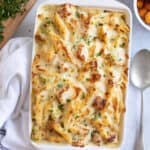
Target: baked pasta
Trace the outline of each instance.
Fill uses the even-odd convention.
[[[120,141],[121,137],[123,117],[125,110],[125,100],[126,88],[128,80],[128,49],[129,37],[128,35],[130,30],[126,22],[126,18],[124,13],[115,11],[103,10],[96,8],[88,8],[66,4],[60,5],[43,5],[40,9],[37,16],[35,33],[34,58],[32,66],[32,132],[31,137],[33,141],[40,143],[53,143],[70,144],[74,146],[83,147],[89,144],[100,145],[109,145],[116,146]]]

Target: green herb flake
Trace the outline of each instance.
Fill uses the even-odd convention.
[[[86,94],[82,93],[82,99],[85,99],[85,95]]]
[[[40,81],[44,84],[45,84],[49,81],[47,79],[41,76],[40,77]]]
[[[105,64],[101,64],[102,69],[104,66],[105,68]]]
[[[87,78],[86,77],[86,81],[89,81],[91,79]]]
[[[76,12],[76,17],[79,18],[80,18],[80,14],[77,10]]]
[[[103,24],[101,23],[96,23],[95,25],[96,27],[103,26]]]
[[[59,83],[58,85],[57,83],[57,88],[62,88],[63,86],[63,84]]]
[[[62,121],[60,124],[63,129],[64,127],[64,123]]]
[[[104,10],[104,13],[110,12],[108,10]]]
[[[80,117],[78,114],[75,114],[74,117],[76,119]]]
[[[75,43],[74,45],[73,43],[71,50],[75,49],[76,47]]]
[[[91,41],[89,40],[87,40],[87,45],[90,45]]]
[[[68,104],[71,100],[72,99],[70,99],[65,100],[67,101]]]
[[[124,42],[119,46],[124,47],[125,47],[126,43]]]
[[[59,104],[58,107],[59,110],[63,111],[64,109],[64,105],[63,104]]]
[[[57,68],[59,70],[62,68],[58,65]]]
[[[120,57],[118,61],[122,61],[122,59]]]
[[[48,111],[52,113],[53,111],[53,109],[51,109]]]
[[[101,55],[101,53],[99,51],[96,55],[97,57]]]
[[[97,120],[101,117],[101,113],[100,112],[96,112],[93,117],[92,120],[96,121]]]
[[[86,120],[83,120],[83,122],[84,126],[88,126],[88,124]]]
[[[24,7],[25,5],[29,0],[0,0],[0,42],[2,42],[4,38],[3,33],[4,26],[3,25],[3,21],[7,20],[7,19],[16,17],[16,13],[17,15],[18,13],[23,14],[25,11]]]
[[[84,125],[87,126],[89,125],[85,122]]]

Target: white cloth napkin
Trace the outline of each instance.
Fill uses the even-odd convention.
[[[30,38],[17,38],[9,41],[5,47],[0,51],[0,129],[6,121],[6,123],[4,128],[6,129],[6,135],[2,140],[2,144],[6,147],[11,150],[28,150],[33,149],[29,141],[28,128],[28,107],[29,97],[28,99],[29,93],[29,84],[31,63],[32,49],[32,39]]]

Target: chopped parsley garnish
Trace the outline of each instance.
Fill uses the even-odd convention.
[[[53,24],[53,21],[49,20],[48,19],[47,24]]]
[[[118,61],[122,61],[122,59],[120,57]]]
[[[84,125],[87,126],[89,125],[85,122]]]
[[[67,101],[68,104],[71,100],[72,99],[70,99],[65,100]]]
[[[84,37],[84,39],[86,42],[88,46],[89,46],[94,39],[96,37],[94,37],[90,35],[87,39],[87,41]]]
[[[47,79],[41,76],[40,77],[40,81],[44,84],[45,84],[49,81]]]
[[[109,10],[104,10],[104,13],[107,13],[108,11]]]
[[[88,126],[88,124],[86,120],[83,120],[83,124],[86,126]]]
[[[52,109],[49,110],[52,114],[53,110]]]
[[[80,14],[77,10],[76,12],[76,17],[79,18],[80,18]]]
[[[64,123],[62,121],[60,124],[63,129],[64,127]]]
[[[76,119],[80,117],[77,113],[76,115],[74,115],[75,120]]]
[[[96,23],[95,25],[96,27],[103,26],[103,24],[101,23]]]
[[[101,53],[99,51],[96,55],[97,57],[101,55]]]
[[[92,119],[95,121],[99,119],[101,117],[101,113],[100,112],[96,112],[93,117]]]
[[[57,68],[59,70],[62,68],[58,65]]]
[[[124,42],[119,46],[124,47],[125,47],[126,43]]]
[[[24,5],[30,0],[0,0],[0,42],[2,41],[4,37],[3,34],[4,25],[3,27],[3,21],[7,20],[9,18],[13,18],[15,17],[17,13],[19,13],[23,14],[25,10],[24,8],[23,10]]]
[[[71,50],[75,49],[76,47],[75,43],[74,45],[73,43]]]
[[[63,86],[63,84],[59,83],[58,85],[57,83],[57,88],[62,88]]]
[[[91,42],[88,38],[87,43],[87,45],[90,45]]]
[[[64,105],[63,104],[59,104],[58,106],[59,110],[63,111],[64,109]]]
[[[89,81],[91,79],[87,78],[86,77],[86,81]]]
[[[100,66],[104,67],[106,65],[103,64]]]
[[[85,94],[83,92],[82,94],[82,99],[86,98],[85,97]]]

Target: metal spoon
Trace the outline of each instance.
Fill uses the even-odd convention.
[[[140,123],[139,135],[138,138],[137,136],[138,140],[136,144],[135,150],[144,150],[143,137],[143,93],[144,89],[145,89],[150,86],[150,51],[149,51],[145,49],[142,50],[135,55],[132,61],[131,68],[131,80],[134,86],[138,88],[139,90],[140,88],[141,94],[141,106]]]

